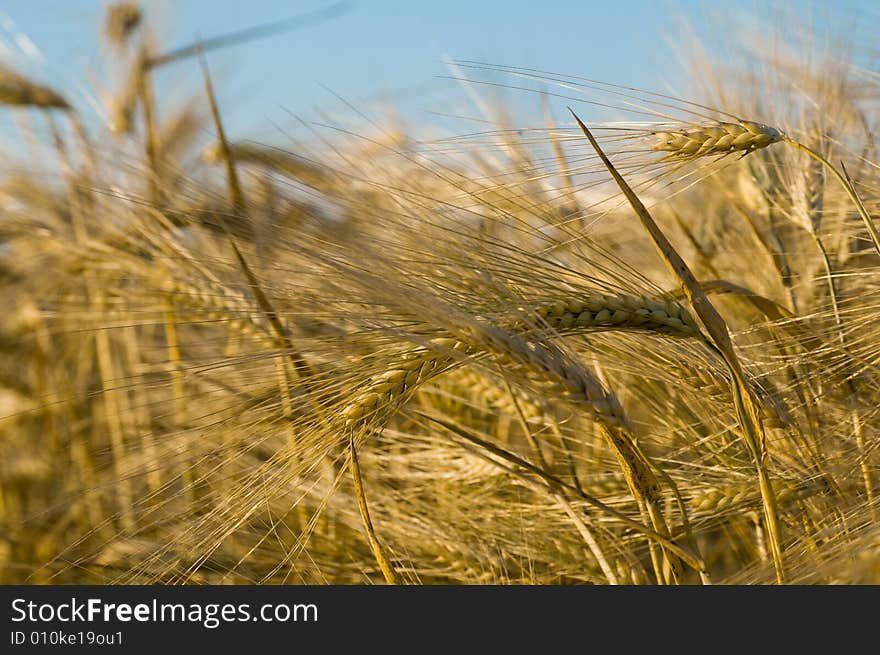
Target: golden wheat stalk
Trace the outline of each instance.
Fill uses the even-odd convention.
[[[141,24],[143,17],[140,7],[136,3],[127,1],[120,1],[112,4],[106,9],[105,17],[104,34],[111,43],[117,46],[124,46]]]
[[[369,512],[360,469],[354,437],[349,438],[350,463],[354,487],[359,509],[370,547],[384,577],[389,585],[395,585],[400,584],[400,578],[389,560],[381,543],[376,535]]]

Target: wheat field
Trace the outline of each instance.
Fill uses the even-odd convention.
[[[108,8],[103,39],[120,75],[99,113],[10,68],[0,69],[0,112],[15,119],[28,165],[0,180],[0,287],[5,308],[0,319],[0,582],[36,584],[880,584],[880,167],[875,136],[880,114],[880,50],[819,46],[806,24],[793,25],[772,49],[757,35],[732,31],[739,55],[719,62],[688,41],[689,96],[623,86],[573,75],[470,60],[447,63],[454,84],[482,100],[480,120],[455,133],[425,137],[380,121],[358,131],[322,124],[307,143],[228,140],[204,46],[167,51],[136,4],[118,2]],[[155,79],[171,63],[199,70],[203,81],[186,99],[161,97]],[[493,93],[499,87],[532,105],[534,116],[520,121]]]

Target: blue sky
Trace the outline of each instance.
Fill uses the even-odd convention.
[[[383,0],[352,0],[350,10],[332,20],[211,54],[209,59],[228,124],[232,133],[263,139],[280,125],[295,123],[294,117],[313,118],[321,113],[349,111],[334,93],[361,107],[372,108],[383,102],[398,107],[412,125],[431,121],[434,111],[454,111],[457,106],[451,97],[464,96],[452,81],[440,79],[449,73],[442,62],[443,57],[481,60],[577,74],[644,88],[663,90],[681,83],[682,71],[670,42],[682,17],[700,25],[708,7],[723,6],[706,0],[631,0],[544,2],[539,0],[414,2]],[[51,84],[66,89],[100,76],[106,54],[97,41],[107,0],[5,0],[0,11],[0,58]],[[186,44],[198,33],[205,38],[327,7],[333,0],[296,2],[289,0],[149,0],[142,3],[161,42],[168,46]],[[854,0],[846,2],[788,2],[783,5],[820,15],[819,24],[829,19],[850,20],[854,9],[878,12],[873,2]],[[161,93],[182,93],[200,88],[197,64],[192,60],[163,70],[159,83]],[[731,11],[766,11],[767,2],[726,2]],[[40,56],[27,60],[17,39],[23,34],[38,48]]]

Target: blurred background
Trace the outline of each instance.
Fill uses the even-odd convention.
[[[244,3],[237,0],[147,0],[141,4],[160,51],[244,29],[302,17],[294,29],[210,52],[209,59],[228,129],[233,137],[276,141],[281,133],[301,131],[302,121],[354,116],[353,106],[371,116],[393,113],[411,129],[436,125],[449,115],[479,115],[444,62],[448,59],[483,61],[591,77],[652,90],[686,93],[679,45],[689,29],[704,37],[734,22],[786,25],[785,16],[809,16],[820,39],[826,25],[848,26],[854,42],[871,43],[873,22],[864,18],[878,15],[878,6],[872,0],[716,3],[703,0],[584,2],[540,2],[521,0],[502,2],[397,2],[389,0],[315,1],[260,0]],[[108,0],[7,0],[0,8],[0,62],[65,93],[80,107],[85,103],[100,108],[100,94],[119,85],[111,76],[113,54],[101,37]],[[163,98],[180,96],[201,85],[197,61],[189,58],[162,70],[155,83]],[[536,98],[506,92],[505,103],[512,111],[536,109]],[[9,116],[0,116],[5,136],[12,133]]]

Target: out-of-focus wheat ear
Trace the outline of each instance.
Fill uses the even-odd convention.
[[[71,106],[63,96],[49,87],[37,84],[29,80],[25,77],[0,65],[0,104],[6,105],[50,109],[70,110]]]
[[[258,165],[277,173],[290,177],[329,195],[337,195],[342,191],[348,191],[348,187],[331,169],[317,164],[295,154],[278,148],[249,143],[231,143],[227,145],[230,153],[236,163]],[[214,164],[220,163],[223,158],[220,144],[212,144],[201,154],[204,161]]]
[[[870,235],[876,251],[880,254],[880,235],[872,219],[857,192],[852,180],[848,174],[842,161],[840,162],[843,173],[836,168],[823,156],[811,148],[786,136],[785,142],[798,149],[820,162],[827,168],[842,186],[850,199],[854,204]]]
[[[289,330],[281,320],[271,301],[264,291],[255,273],[245,258],[225,220],[221,218],[220,222],[229,240],[239,266],[246,278],[249,286],[266,318],[274,331],[280,345],[284,350],[297,372],[304,381],[314,377],[315,371],[307,361],[294,347]],[[214,121],[221,153],[225,161],[232,204],[236,212],[246,215],[245,198],[238,177],[234,161],[228,144],[205,57],[202,50],[200,58],[200,62],[212,116]]]
[[[686,239],[690,244],[695,254],[698,255],[702,266],[708,273],[719,278],[720,274],[712,262],[712,256],[709,254],[679,213],[673,210],[671,214],[676,224]]]
[[[745,440],[754,458],[759,480],[777,580],[781,585],[784,581],[784,573],[780,530],[774,493],[765,466],[766,454],[766,441],[762,423],[744,372],[732,344],[726,323],[714,307],[692,272],[662,232],[638,197],[609,160],[587,127],[573,111],[569,109],[583,132],[627,199],[654,242],[662,258],[680,282],[694,309],[709,333],[712,344],[725,361],[732,374],[731,389]]]
[[[354,437],[350,435],[349,444],[352,476],[359,509],[371,550],[386,581],[390,585],[399,585],[401,581],[397,573],[386,556],[383,548],[375,533],[370,516],[363,485]]]
[[[756,242],[760,244],[769,256],[778,274],[782,286],[788,296],[792,312],[797,313],[798,307],[797,298],[794,291],[793,275],[786,250],[778,233],[772,206],[767,200],[766,196],[763,196],[768,209],[769,229],[766,234],[758,226],[752,212],[740,202],[734,194],[728,193],[728,198],[733,208],[744,220]]]
[[[741,298],[767,319],[773,321],[791,319],[795,315],[785,307],[745,286],[739,285],[723,279],[701,280],[700,285],[707,294],[720,295],[731,295]],[[680,289],[669,293],[671,298],[680,298],[685,294]]]
[[[177,159],[190,147],[203,126],[203,119],[192,102],[162,124],[158,132],[157,145],[158,151],[163,158],[170,161]]]
[[[141,98],[140,77],[143,71],[143,56],[135,56],[130,63],[124,86],[106,100],[108,113],[107,127],[114,135],[128,135],[132,133],[134,116],[137,105]]]
[[[117,47],[121,47],[125,45],[141,24],[143,16],[140,8],[137,3],[125,1],[112,3],[107,9],[105,15],[104,34],[108,41]]]
[[[813,161],[830,170],[844,186],[850,198],[854,203],[872,239],[876,251],[880,255],[880,237],[874,224],[855,188],[853,181],[849,175],[842,160],[840,164],[843,175],[836,171],[825,158],[816,151],[799,143],[791,141],[794,146],[810,155]],[[873,482],[870,468],[867,464],[867,454],[863,431],[863,423],[859,410],[859,390],[855,379],[848,379],[846,383],[850,393],[850,417],[860,455],[860,461],[867,498],[872,507],[872,516],[874,515],[873,504]],[[838,292],[831,260],[818,231],[818,226],[815,222],[808,227],[814,242],[820,252],[827,279],[838,338],[842,348],[847,351],[846,335],[839,309]]]
[[[840,164],[853,200],[856,204],[860,214],[865,224],[873,243],[876,252],[880,255],[880,234],[863,203],[847,170],[843,161]]]

